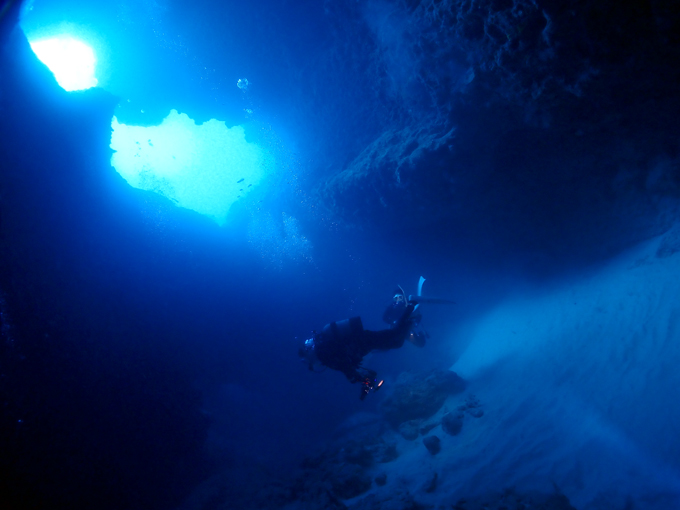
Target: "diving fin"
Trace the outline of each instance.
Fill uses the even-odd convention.
[[[409,302],[413,300],[419,303],[438,304],[456,304],[456,301],[441,298],[425,297],[416,296],[410,295],[409,298]]]

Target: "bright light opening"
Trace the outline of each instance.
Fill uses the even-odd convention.
[[[81,41],[69,36],[59,36],[31,42],[31,48],[38,57],[53,73],[59,85],[67,91],[83,90],[96,86],[98,82],[95,76],[96,57],[91,47]]]
[[[165,196],[183,207],[214,218],[220,224],[224,224],[231,205],[254,189],[266,176],[272,163],[271,158],[258,145],[246,141],[242,126],[229,127],[214,118],[198,126],[188,115],[172,110],[160,125],[148,127],[124,125],[113,117],[111,147],[115,152],[110,163],[131,186],[156,192]]]

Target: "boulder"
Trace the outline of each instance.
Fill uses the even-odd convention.
[[[433,435],[434,436],[429,436],[423,439],[423,443],[429,452],[433,455],[435,455],[441,451],[441,441],[437,436]]]
[[[415,420],[432,417],[440,409],[449,395],[462,392],[465,388],[465,381],[453,372],[446,370],[433,370],[423,373],[416,374],[406,373],[401,374],[394,386],[393,392],[382,403],[380,407],[386,419],[393,427],[398,428],[400,424],[411,420]]]
[[[381,442],[376,444],[369,447],[370,451],[371,451],[376,462],[381,463],[386,463],[391,462],[397,459],[399,455],[396,447],[396,443],[391,443]]]
[[[481,403],[476,396],[471,394],[467,397],[463,406],[459,407],[459,410],[467,412],[471,416],[475,418],[479,418],[483,416],[484,412],[481,408]]]
[[[475,418],[479,418],[483,416],[484,412],[482,409],[478,408],[469,408],[466,410],[468,414]]]
[[[461,432],[463,424],[463,412],[457,412],[445,414],[442,419],[442,429],[448,434],[454,436],[458,435]]]
[[[370,438],[363,441],[351,441],[347,443],[341,451],[341,459],[346,462],[364,467],[369,467],[376,463],[386,463],[395,460],[399,455],[394,442],[386,442],[381,438]]]
[[[387,481],[387,473],[383,472],[381,473],[374,478],[376,485],[381,486],[382,486],[386,485]]]
[[[419,420],[411,420],[401,424],[399,427],[399,432],[405,439],[409,440],[413,440],[417,439],[420,433]]]

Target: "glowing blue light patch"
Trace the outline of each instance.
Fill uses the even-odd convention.
[[[36,55],[53,73],[60,86],[68,91],[82,90],[97,86],[98,81],[95,76],[96,57],[91,47],[81,41],[69,36],[58,36],[36,41],[30,43],[32,49]]]
[[[130,185],[137,188],[156,192],[165,196],[183,207],[214,218],[220,225],[224,224],[231,205],[255,188],[265,177],[271,164],[271,158],[257,145],[246,141],[242,126],[227,127],[225,123],[212,119],[198,126],[185,114],[172,110],[160,125],[151,127],[131,126],[119,123],[115,116],[112,121],[113,132],[110,147],[116,151],[112,157],[111,164]]]

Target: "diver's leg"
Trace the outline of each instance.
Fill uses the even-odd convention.
[[[402,347],[407,335],[396,329],[375,331],[364,330],[363,335],[363,346],[366,353],[367,353],[373,350],[388,350]]]
[[[363,330],[361,340],[362,356],[375,349],[382,350],[388,350],[402,347],[404,342],[408,335],[410,330],[411,324],[409,319],[414,309],[414,305],[410,304],[405,308],[404,312],[394,328],[385,330],[375,331]]]

